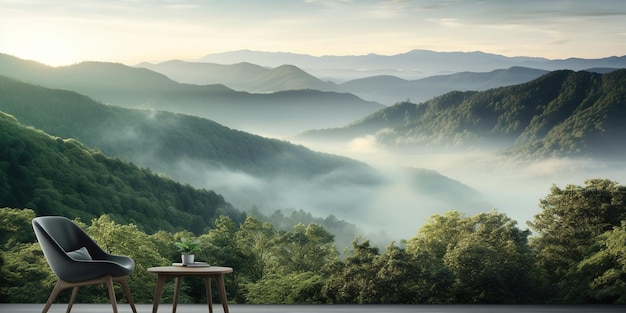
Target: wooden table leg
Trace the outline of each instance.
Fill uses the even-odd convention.
[[[213,313],[212,306],[212,301],[211,282],[211,276],[204,276],[206,294],[209,312],[209,313]]]
[[[165,277],[164,275],[159,274],[157,277],[157,282],[153,303],[153,308],[152,313],[157,313],[158,308],[161,294],[162,294]]]
[[[226,295],[225,287],[224,283],[223,274],[216,274],[215,277],[218,286],[220,298],[225,313],[229,313],[227,300]]]
[[[177,305],[179,294],[181,283],[182,277],[176,276],[175,279],[175,288],[174,293],[173,304],[172,313],[176,313]]]

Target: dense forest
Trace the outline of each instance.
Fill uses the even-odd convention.
[[[549,195],[540,201],[541,211],[529,224],[532,231],[519,228],[515,221],[496,211],[467,216],[456,210],[433,216],[417,232],[415,236],[399,243],[392,242],[382,251],[371,245],[367,238],[355,238],[352,246],[341,257],[334,244],[332,235],[319,224],[299,224],[289,231],[277,230],[275,226],[251,216],[239,224],[227,216],[217,217],[214,227],[197,236],[187,231],[146,233],[133,224],[117,224],[107,214],[86,222],[77,221],[98,243],[112,252],[131,256],[136,261],[136,268],[129,282],[135,300],[140,303],[151,303],[156,280],[145,268],[158,265],[167,265],[179,258],[174,242],[183,237],[198,239],[201,247],[195,258],[214,264],[233,267],[235,272],[226,276],[228,300],[237,303],[535,303],[626,303],[626,187],[610,180],[590,179],[583,186],[569,185],[564,188],[553,186]],[[0,210],[1,280],[0,296],[2,302],[44,302],[55,281],[36,241],[29,221],[37,215],[33,210],[5,208]],[[201,280],[185,280],[181,303],[205,302]],[[97,287],[81,288],[78,302],[108,302],[105,289]],[[67,302],[68,292],[59,300]],[[174,288],[171,281],[166,290]]]

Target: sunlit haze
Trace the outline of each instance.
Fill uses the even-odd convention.
[[[105,61],[135,64],[143,61],[156,62],[172,59],[197,59],[207,54],[245,49],[264,51],[277,51],[316,55],[361,55],[371,53],[386,55],[399,54],[415,49],[442,51],[481,51],[509,56],[530,56],[560,59],[573,57],[598,58],[626,54],[626,2],[617,0],[577,1],[572,0],[554,1],[534,0],[526,1],[430,0],[420,1],[398,0],[382,1],[318,0],[282,1],[210,1],[188,0],[135,1],[73,0],[56,1],[40,0],[0,0],[0,52],[53,65],[63,65],[86,61]]]

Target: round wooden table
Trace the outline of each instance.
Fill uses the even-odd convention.
[[[229,267],[219,267],[215,266],[201,267],[167,266],[163,267],[152,267],[147,269],[148,272],[157,274],[157,282],[152,312],[155,313],[157,312],[160,299],[163,289],[165,278],[175,278],[175,288],[173,302],[173,308],[172,312],[175,313],[176,310],[179,292],[182,277],[187,276],[194,276],[204,278],[206,291],[209,313],[213,312],[212,308],[211,285],[210,280],[211,278],[215,279],[218,287],[220,299],[225,313],[229,313],[225,290],[223,275],[224,274],[233,272],[233,269]]]

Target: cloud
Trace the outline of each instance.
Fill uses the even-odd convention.
[[[381,147],[379,145],[375,136],[373,135],[367,135],[363,137],[357,137],[350,141],[348,145],[348,149],[353,152],[360,153],[368,153],[375,152],[379,151]]]

